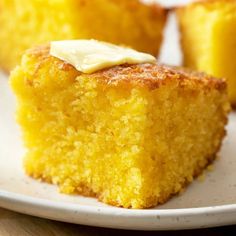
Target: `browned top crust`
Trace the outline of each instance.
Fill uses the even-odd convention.
[[[31,49],[26,52],[26,56],[33,59],[35,64],[34,71],[32,71],[32,74],[37,74],[40,69],[46,64],[50,64],[55,67],[59,70],[66,71],[72,71],[76,72],[76,76],[85,76],[93,78],[105,83],[105,84],[110,85],[124,84],[126,85],[131,84],[135,86],[148,86],[149,89],[154,89],[158,87],[171,81],[177,81],[180,86],[184,86],[188,85],[194,87],[198,86],[203,87],[209,89],[213,88],[218,90],[222,90],[226,89],[226,83],[224,79],[218,79],[204,73],[191,71],[192,70],[181,67],[175,67],[157,64],[153,64],[147,63],[130,65],[126,64],[124,65],[116,66],[106,69],[101,70],[91,74],[84,74],[78,71],[71,65],[49,54],[49,45],[44,45]]]

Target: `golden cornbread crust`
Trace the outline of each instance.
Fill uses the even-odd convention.
[[[84,74],[79,72],[72,66],[56,58],[49,55],[49,46],[42,46],[27,51],[22,60],[21,64],[12,72],[10,82],[18,100],[17,120],[21,126],[23,137],[27,150],[24,160],[24,166],[26,173],[34,178],[58,185],[61,192],[69,194],[78,193],[82,195],[96,197],[102,202],[117,206],[128,208],[149,208],[165,202],[172,196],[179,193],[215,159],[225,133],[225,126],[229,109],[226,91],[226,82],[222,79],[216,79],[201,73],[197,73],[181,68],[176,68],[155,64],[122,65],[102,70],[92,74]]]
[[[114,67],[106,69],[86,75],[94,79],[99,78],[99,82],[104,83],[110,86],[114,86],[120,84],[124,84],[124,86],[130,85],[131,86],[146,86],[151,90],[155,89],[171,80],[176,80],[179,82],[179,86],[183,87],[187,84],[191,86],[201,86],[205,89],[215,88],[219,90],[225,90],[227,85],[226,84],[225,79],[219,79],[208,75],[202,72],[197,72],[186,68],[178,67],[174,67],[163,65],[158,64],[142,63],[144,64],[126,65],[114,66]],[[51,61],[55,63],[60,70],[67,71],[75,71],[79,75],[83,74],[75,69],[73,66],[63,61],[51,56],[49,53],[50,49],[50,45],[46,45],[38,47],[29,50],[25,53],[30,57],[34,57],[37,62],[35,69],[34,67],[34,72],[36,75],[40,67]]]
[[[147,52],[154,55],[158,55],[159,50],[162,40],[162,33],[166,20],[168,11],[157,4],[145,4],[138,0],[92,0],[94,1],[75,0],[45,1],[41,0],[37,1],[23,0],[14,1],[0,0],[0,23],[1,27],[0,32],[0,67],[7,71],[13,69],[20,61],[21,56],[24,52],[28,48],[55,40],[76,39],[95,39],[129,46],[140,51]]]

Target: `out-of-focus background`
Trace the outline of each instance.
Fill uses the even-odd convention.
[[[179,34],[178,32],[176,19],[174,14],[172,12],[169,16],[166,27],[164,33],[164,39],[162,47],[160,53],[159,58],[159,62],[162,63],[173,65],[180,65],[182,61],[182,56],[180,47],[179,42]],[[148,3],[154,3],[156,2],[166,7],[174,7],[184,5],[191,2],[194,2],[194,0],[142,0],[143,2]]]

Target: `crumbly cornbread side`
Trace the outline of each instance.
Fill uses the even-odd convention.
[[[76,39],[82,38],[87,39],[92,38],[117,44],[123,44],[131,47],[135,49],[157,55],[159,50],[162,39],[162,32],[166,19],[167,11],[156,4],[148,5],[142,3],[138,0],[94,0],[90,1],[78,0],[50,0],[46,1],[40,0],[20,0],[16,1],[0,0],[0,67],[8,71],[20,62],[20,58],[23,52],[30,47],[55,40]]]
[[[218,77],[223,77],[227,79],[228,84],[229,98],[233,106],[236,106],[236,69],[235,65],[236,43],[236,0],[212,0],[210,1],[199,1],[177,9],[177,13],[181,35],[181,39],[184,58],[184,65],[194,69],[201,70]]]
[[[202,74],[198,74],[154,64],[123,65],[110,68],[91,74],[83,74],[77,71],[70,65],[54,57],[50,56],[48,47],[41,47],[28,51],[24,56],[21,64],[12,72],[10,81],[18,101],[17,118],[22,130],[24,142],[28,150],[24,160],[25,172],[32,177],[57,184],[63,193],[77,193],[88,196],[97,196],[102,202],[127,208],[145,208],[152,207],[165,202],[173,195],[179,192],[214,159],[225,133],[224,127],[227,121],[228,106],[225,81],[212,78]]]

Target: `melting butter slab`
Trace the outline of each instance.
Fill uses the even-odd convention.
[[[130,48],[119,46],[112,44],[95,40],[67,40],[63,41],[55,41],[51,42],[50,55],[58,58],[70,64],[75,67],[79,71],[86,73],[92,73],[102,69],[107,68],[118,65],[125,64],[154,63],[156,62],[156,58],[149,54],[139,52],[134,50]]]

